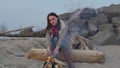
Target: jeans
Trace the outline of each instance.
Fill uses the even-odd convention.
[[[71,55],[69,45],[67,41],[68,40],[63,40],[59,50],[60,53],[64,56],[65,60],[65,62],[66,60],[68,64],[68,68],[75,68],[72,63]],[[50,46],[52,53],[53,51],[54,50],[59,39],[60,38],[56,36],[51,39],[52,45]]]

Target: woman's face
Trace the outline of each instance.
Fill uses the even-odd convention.
[[[54,26],[57,24],[58,18],[54,16],[49,16],[49,23]]]

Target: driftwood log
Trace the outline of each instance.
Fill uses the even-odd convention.
[[[83,62],[96,63],[103,63],[105,60],[105,56],[102,52],[93,50],[73,50],[71,51],[72,61],[75,62]],[[40,60],[44,61],[48,59],[46,58],[49,56],[43,56],[43,55],[46,51],[46,49],[31,49],[27,54],[27,58],[32,59]],[[60,57],[63,62],[65,60],[61,54]]]
[[[31,27],[22,28],[14,30],[12,30],[4,32],[0,32],[0,36],[1,35],[13,32],[21,31],[22,30],[34,28],[34,26],[29,26]]]

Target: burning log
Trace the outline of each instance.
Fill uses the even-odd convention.
[[[60,61],[55,58],[50,57],[49,55],[48,58],[40,67],[41,68],[62,68],[66,66],[63,62]]]
[[[96,63],[94,62],[99,63],[103,63],[105,60],[105,56],[102,52],[93,50],[72,50],[71,53],[72,60],[75,62],[85,62]],[[46,58],[49,56],[43,56],[43,55],[46,51],[46,49],[32,49],[28,52],[27,56],[29,59],[33,59],[40,60],[44,61],[48,59]],[[60,55],[60,58],[63,62],[65,60],[62,55]]]

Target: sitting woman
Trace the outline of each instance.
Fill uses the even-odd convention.
[[[64,57],[68,64],[68,68],[75,68],[72,63],[70,49],[69,40],[67,40],[67,35],[66,37],[67,32],[64,22],[61,20],[60,19],[56,13],[52,12],[53,13],[49,13],[47,17],[47,23],[46,32],[46,36],[48,44],[47,51],[46,50],[46,55],[48,55],[56,57],[58,56],[58,54],[57,56],[58,52],[62,53]]]

